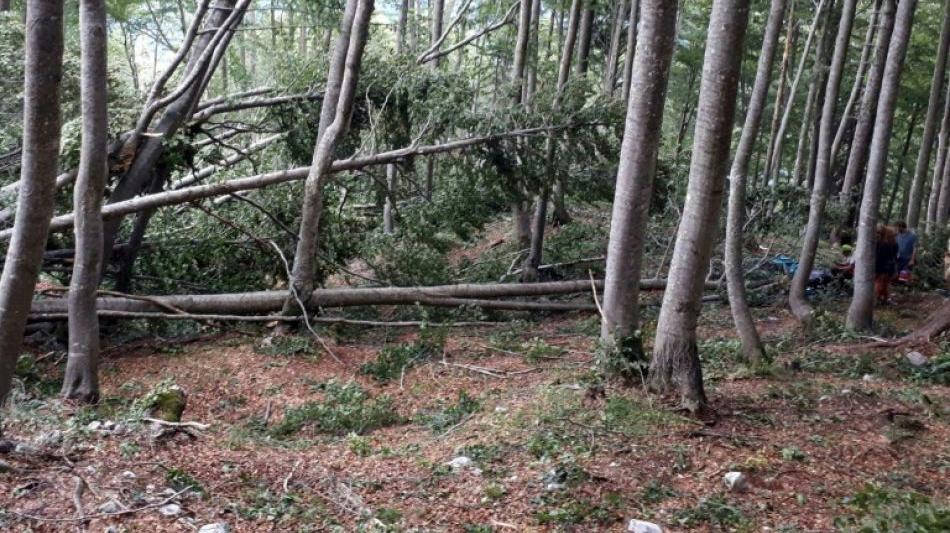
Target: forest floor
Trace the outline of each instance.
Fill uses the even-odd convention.
[[[0,527],[9,530],[168,531],[191,531],[210,523],[228,523],[232,531],[381,530],[490,531],[623,531],[630,519],[650,520],[670,531],[824,531],[855,528],[866,522],[934,524],[946,519],[950,480],[950,389],[947,385],[947,355],[937,346],[922,350],[932,363],[914,368],[898,350],[862,348],[869,340],[851,336],[835,321],[846,302],[823,303],[828,312],[813,335],[802,335],[781,307],[756,310],[775,361],[767,368],[751,369],[738,362],[727,306],[707,305],[701,329],[701,352],[714,417],[700,421],[679,414],[668,400],[613,383],[600,390],[593,377],[597,320],[584,315],[557,315],[530,322],[445,332],[444,342],[431,332],[421,341],[415,331],[374,330],[335,338],[334,358],[314,351],[309,338],[265,338],[233,332],[195,338],[144,341],[106,348],[102,369],[104,398],[95,409],[56,400],[60,364],[39,352],[21,361],[21,384],[4,430],[18,448],[0,455]],[[210,425],[155,438],[153,429],[139,421],[143,395],[174,382],[188,392],[184,420]],[[903,293],[878,318],[896,332],[909,329],[940,303],[940,296]],[[729,471],[742,471],[750,480],[746,492],[727,491],[722,478]],[[88,487],[79,495],[84,521],[77,514],[76,478]],[[102,514],[120,509],[130,511],[118,517]]]

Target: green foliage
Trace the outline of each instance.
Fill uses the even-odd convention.
[[[318,387],[324,394],[322,401],[309,402],[298,407],[286,409],[283,420],[273,426],[270,430],[270,434],[279,438],[289,437],[307,426],[313,427],[317,432],[339,435],[350,433],[360,434],[378,428],[400,423],[403,419],[393,410],[392,401],[388,396],[372,397],[357,384],[352,382],[341,384],[331,380]]]
[[[311,355],[315,353],[312,338],[303,336],[289,335],[266,336],[261,342],[255,345],[255,352],[263,355],[274,356],[284,356]]]
[[[176,468],[171,468],[166,471],[165,480],[169,487],[176,491],[182,491],[186,489],[203,497],[207,496],[207,491],[200,482],[195,479],[191,474],[184,470]]]
[[[638,330],[631,335],[618,337],[610,344],[600,343],[597,353],[597,367],[607,376],[619,377],[629,384],[640,384],[644,382],[647,376],[650,364],[650,356],[643,351],[642,332]]]
[[[950,343],[945,343],[941,346],[941,350],[935,356],[931,357],[927,364],[921,367],[914,367],[905,362],[904,363],[913,378],[917,381],[945,386],[950,385]]]
[[[441,400],[435,408],[426,410],[416,416],[416,419],[427,426],[434,432],[439,433],[451,428],[463,421],[464,418],[477,412],[481,409],[481,404],[477,399],[470,396],[465,390],[460,390],[455,402],[447,405]]]
[[[845,499],[844,506],[851,514],[835,518],[835,526],[839,529],[864,533],[926,533],[950,530],[950,508],[945,504],[936,503],[926,496],[917,492],[896,490],[877,485],[867,485],[854,496]]]
[[[378,354],[376,360],[366,363],[360,367],[360,373],[371,376],[378,381],[383,382],[398,378],[407,370],[417,364],[442,354],[445,340],[444,332],[440,330],[434,330],[430,328],[423,328],[418,338],[411,343],[384,347]]]
[[[743,525],[747,519],[739,508],[731,504],[723,496],[717,495],[707,498],[700,499],[696,506],[678,511],[676,515],[676,519],[682,527],[693,529],[703,524],[707,524],[718,529],[731,530]]]

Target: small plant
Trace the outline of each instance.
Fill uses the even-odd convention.
[[[835,517],[834,523],[837,529],[867,533],[904,532],[927,532],[950,531],[950,509],[947,505],[934,503],[930,498],[917,492],[896,490],[873,484],[866,486],[854,496],[845,499],[844,506],[850,511],[851,515]]]
[[[391,526],[397,524],[402,518],[401,512],[395,509],[386,507],[381,507],[375,510],[375,518],[387,525]]]
[[[278,335],[265,337],[260,343],[256,344],[254,349],[256,353],[271,356],[284,356],[311,355],[315,353],[311,338],[302,336],[290,335]]]
[[[501,499],[507,494],[507,490],[503,485],[496,483],[489,483],[484,489],[484,496],[486,500],[491,501],[496,501]]]
[[[547,359],[556,359],[563,355],[564,351],[561,348],[547,344],[543,339],[535,337],[522,345],[523,355],[525,361],[529,363],[537,363]]]
[[[203,497],[207,494],[203,486],[192,476],[187,472],[183,470],[175,468],[171,468],[166,471],[165,479],[167,484],[176,491],[181,491],[188,490],[197,494]]]
[[[366,457],[372,454],[372,447],[369,441],[369,439],[364,436],[359,435],[355,433],[350,433],[347,437],[347,443],[350,451],[360,457]]]
[[[385,347],[379,353],[376,360],[365,364],[360,369],[361,374],[372,376],[375,380],[383,382],[398,378],[408,369],[415,365],[439,355],[444,351],[444,332],[434,332],[428,328],[424,328],[418,339],[412,343]]]
[[[480,402],[476,399],[471,397],[465,390],[461,390],[455,403],[436,410],[419,415],[419,420],[426,425],[434,432],[442,432],[460,423],[466,417],[479,411],[481,407]]]
[[[357,384],[352,382],[342,385],[332,380],[320,386],[325,395],[322,401],[310,402],[298,407],[287,409],[282,421],[271,428],[270,433],[277,437],[286,437],[296,433],[308,425],[315,427],[318,432],[340,435],[351,433],[361,434],[366,431],[398,423],[402,420],[392,407],[392,400],[385,396],[373,398]]]
[[[692,529],[702,524],[708,524],[718,529],[727,530],[739,526],[746,520],[741,510],[727,502],[722,496],[717,495],[709,498],[702,498],[695,507],[683,509],[676,513],[676,517],[681,526]]]
[[[642,337],[642,332],[638,330],[634,334],[617,338],[613,343],[609,344],[602,343],[597,353],[597,366],[604,375],[618,377],[631,385],[642,384],[647,377],[650,361],[648,354],[644,353]]]
[[[651,480],[644,488],[640,499],[646,503],[653,504],[659,503],[669,498],[677,496],[677,492],[667,485],[658,480]]]
[[[123,441],[119,446],[119,450],[122,455],[125,459],[130,459],[137,455],[141,449],[137,443],[130,441]]]
[[[801,450],[798,447],[792,446],[790,447],[786,447],[781,450],[781,455],[784,460],[789,461],[804,461],[806,458],[806,454]]]

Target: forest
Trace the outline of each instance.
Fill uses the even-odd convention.
[[[950,0],[0,0],[0,494],[0,531],[196,531],[206,533],[274,531],[615,531],[950,532]]]

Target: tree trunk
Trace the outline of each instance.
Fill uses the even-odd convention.
[[[944,15],[933,76],[930,89],[927,112],[912,184],[906,222],[909,228],[917,228],[920,222],[920,212],[924,192],[925,178],[930,167],[930,160],[937,123],[939,119],[940,101],[944,85],[947,66],[948,52],[950,48],[950,1],[945,1],[944,6]]]
[[[63,2],[59,0],[28,0],[26,7],[26,34],[24,67],[22,159],[17,214],[0,281],[0,403],[7,398],[19,356],[34,289],[39,273],[50,219],[53,213],[60,139],[60,92],[62,76],[63,38]]]
[[[708,32],[690,170],[688,189],[670,269],[670,285],[663,297],[648,380],[651,389],[660,393],[678,392],[683,406],[691,412],[701,411],[707,403],[702,380],[702,372],[697,350],[696,329],[704,283],[717,226],[726,173],[728,169],[737,93],[743,55],[739,53],[743,48],[749,12],[749,0],[714,0]]]
[[[400,54],[404,53],[406,44],[406,36],[408,17],[410,6],[410,0],[401,0],[396,30],[396,53]]]
[[[340,35],[332,60],[316,144],[311,167],[305,184],[304,201],[291,278],[291,290],[301,299],[307,297],[312,291],[316,274],[316,257],[323,200],[323,188],[332,160],[333,150],[346,131],[352,107],[371,15],[373,10],[373,0],[348,0]],[[284,310],[287,314],[296,308],[295,298],[289,298]]]
[[[436,42],[441,36],[443,32],[444,12],[444,0],[431,0],[430,7],[431,12],[430,31],[430,45]],[[431,62],[432,69],[438,69],[441,62],[441,58],[437,58]]]
[[[842,112],[841,118],[832,145],[832,159],[836,158],[855,105],[861,95],[870,62],[871,52],[874,48],[874,41],[880,19],[881,0],[875,0],[875,9],[869,22],[854,82],[847,102]]]
[[[615,4],[612,19],[611,37],[608,51],[605,59],[606,61],[604,70],[603,89],[603,93],[609,97],[613,96],[616,83],[616,77],[620,44],[623,27],[624,18],[626,11],[626,0],[615,0]]]
[[[787,87],[788,71],[798,34],[795,13],[795,0],[792,0],[789,9],[784,49],[780,69],[778,75],[778,85],[775,95],[771,125],[765,162],[765,175],[763,187],[768,187],[776,185],[772,181],[773,161],[775,157],[774,151],[777,143],[779,130],[782,121],[783,109],[792,107],[794,102],[794,89],[790,93],[787,106],[785,104],[785,95]],[[802,55],[803,64],[807,57],[809,40]],[[816,24],[820,14],[820,8],[816,13],[815,18]]]
[[[591,50],[593,35],[594,12],[590,4],[586,3],[582,13],[582,17],[580,23],[577,55],[576,72],[578,77],[586,76],[589,69],[589,58]]]
[[[515,110],[523,105],[524,85],[531,25],[531,0],[525,0],[520,3],[517,35],[512,62],[510,97]],[[520,249],[530,248],[531,238],[531,215],[525,201],[517,201],[512,206],[512,213],[515,226],[514,231]]]
[[[730,307],[746,360],[753,362],[760,362],[764,355],[764,349],[746,300],[742,259],[743,230],[746,200],[745,196],[748,167],[758,134],[768,94],[775,54],[786,8],[786,0],[772,0],[753,88],[742,132],[730,173],[730,193],[728,203],[725,249],[725,263]]]
[[[64,397],[91,403],[97,402],[99,397],[98,375],[99,327],[96,311],[96,291],[98,287],[103,243],[101,207],[108,174],[107,164],[108,125],[107,50],[108,44],[105,0],[82,0],[80,5],[82,137],[78,177],[74,190],[76,250],[69,294],[69,332],[68,357],[62,392]]]
[[[386,175],[387,179],[386,184],[387,188],[383,214],[383,230],[385,234],[389,235],[394,233],[395,224],[394,223],[394,211],[396,200],[398,172],[396,164],[391,163],[386,166]]]
[[[608,347],[617,348],[634,340],[634,348],[639,350],[639,292],[645,235],[642,230],[647,224],[660,139],[656,133],[662,126],[670,69],[674,50],[677,3],[664,0],[640,0],[640,19],[639,46],[633,62],[628,104],[613,203],[607,256],[601,339]]]
[[[813,67],[801,123],[793,177],[793,183],[797,186],[801,186],[806,181],[810,191],[812,163],[814,150],[810,149],[817,143],[817,127],[815,127],[815,111],[819,104],[819,93],[822,89],[827,63],[827,51],[831,33],[829,23],[834,7],[833,0],[824,11],[823,21],[818,20],[823,26],[821,39],[815,49]]]
[[[624,105],[628,103],[635,54],[636,52],[637,32],[639,21],[639,10],[640,0],[630,0],[630,8],[628,18],[628,22],[624,63],[623,83],[622,88]]]
[[[914,109],[907,126],[906,134],[899,160],[898,166],[892,186],[884,218],[884,223],[889,224],[893,221],[893,217],[894,207],[896,203],[897,193],[903,180],[903,176],[906,168],[906,162],[910,149],[914,131],[922,108],[919,107]]]
[[[835,46],[824,95],[816,156],[816,167],[810,202],[809,215],[798,265],[790,287],[789,302],[792,312],[800,322],[810,324],[814,309],[806,302],[805,291],[813,266],[818,245],[827,197],[828,184],[830,177],[831,156],[830,151],[834,133],[834,121],[835,109],[848,49],[857,0],[844,0]]]
[[[12,0],[0,0],[0,12],[4,12],[10,10],[10,1]]]
[[[934,168],[926,214],[926,230],[929,234],[935,223],[940,194],[943,188],[943,180],[944,172],[950,151],[950,84],[948,84],[944,105],[942,123],[938,139],[938,145],[936,163]],[[911,207],[916,198],[912,189],[910,202]]]
[[[895,6],[892,0],[884,0],[881,9],[881,23],[878,33],[873,64],[869,73],[867,84],[862,99],[862,103],[851,146],[842,187],[838,201],[846,214],[859,197],[859,179],[864,176],[870,153],[870,146],[876,125],[879,100],[888,57],[888,52],[895,23]],[[845,227],[849,227],[854,219],[841,221]],[[834,150],[831,157],[835,156]]]
[[[878,103],[867,173],[860,210],[855,253],[854,292],[847,319],[848,326],[856,330],[870,330],[873,325],[875,262],[875,235],[881,196],[886,175],[890,144],[902,73],[916,8],[917,0],[901,0],[897,10],[880,91],[880,102]],[[884,0],[886,13],[892,0]]]
[[[950,205],[950,165],[945,160],[942,179],[937,204],[937,210],[935,218],[935,224],[931,231],[934,231],[943,227],[947,221],[948,214],[947,210]]]
[[[771,163],[765,170],[770,176],[774,176],[773,186],[777,184],[778,176],[782,160],[785,137],[790,122],[791,112],[794,107],[799,85],[804,71],[814,38],[817,33],[822,13],[825,7],[826,0],[822,0],[819,4],[809,32],[801,59],[788,92],[789,96],[778,129],[773,140]],[[769,205],[774,205],[774,199]]]
[[[539,268],[543,258],[543,243],[550,189],[545,184],[536,196],[535,209],[530,230],[529,252],[522,269],[522,282],[537,282],[539,275]],[[570,73],[572,60],[577,38],[580,13],[581,0],[572,0],[568,29],[562,49],[553,109],[555,113],[560,109],[561,101]],[[547,137],[545,146],[547,166],[547,175],[551,177],[557,175],[557,170],[553,166],[555,146],[554,133],[550,132]]]

